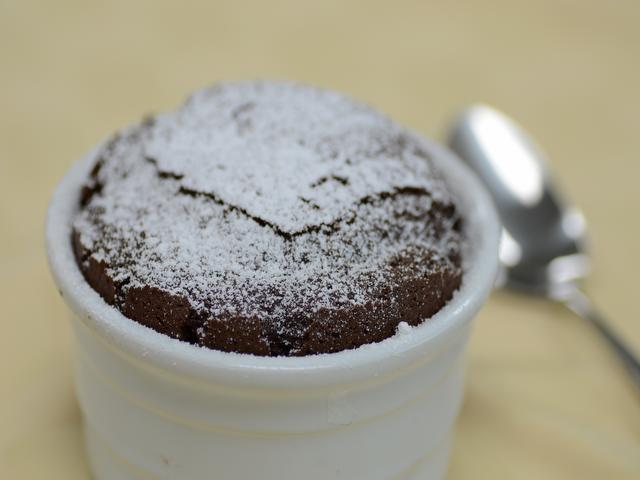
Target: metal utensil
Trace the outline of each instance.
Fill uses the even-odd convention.
[[[589,260],[585,252],[586,225],[580,212],[562,199],[554,186],[541,151],[524,131],[505,115],[487,106],[475,105],[463,112],[451,128],[448,145],[477,173],[492,195],[503,224],[500,257],[502,266],[501,283],[506,287],[516,289],[526,293],[540,295],[562,303],[578,315],[588,320],[608,342],[621,359],[636,384],[640,389],[640,360],[613,330],[579,287],[579,282],[589,271]]]

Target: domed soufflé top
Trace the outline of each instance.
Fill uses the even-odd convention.
[[[445,181],[434,168],[422,140],[371,108],[335,92],[284,82],[223,83],[194,93],[179,110],[149,119],[118,134],[98,149],[73,225],[73,246],[78,264],[88,283],[109,303],[131,319],[170,337],[213,349],[269,356],[288,356],[335,352],[392,337],[401,321],[416,326],[441,309],[459,287],[462,276],[462,231],[459,211]]]

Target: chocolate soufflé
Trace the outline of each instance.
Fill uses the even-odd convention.
[[[96,151],[95,164],[79,199],[80,209],[74,219],[72,241],[77,263],[87,281],[106,301],[132,320],[173,338],[211,349],[267,356],[296,356],[335,352],[381,341],[395,334],[401,321],[415,327],[439,311],[456,292],[462,281],[463,224],[456,203],[446,183],[433,165],[421,139],[371,108],[335,92],[286,82],[223,83],[194,93],[178,111],[152,117],[117,134]]]

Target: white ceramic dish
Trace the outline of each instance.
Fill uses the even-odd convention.
[[[440,479],[445,474],[452,428],[462,397],[465,348],[472,320],[490,292],[496,272],[499,225],[491,200],[470,172],[450,152],[430,142],[423,144],[458,195],[472,246],[467,253],[463,286],[440,312],[420,326],[406,329],[382,342],[339,353],[302,357],[276,358],[228,353],[199,348],[167,337],[131,321],[103,301],[85,281],[74,260],[70,239],[70,221],[77,208],[80,188],[93,164],[95,151],[73,167],[56,189],[47,215],[46,238],[51,269],[62,296],[72,312],[76,344],[76,387],[85,422],[87,448],[93,473],[98,480],[152,479],[297,479],[313,480]]]

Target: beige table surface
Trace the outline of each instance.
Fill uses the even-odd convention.
[[[0,0],[0,393],[0,479],[84,479],[90,476],[83,456],[79,412],[72,387],[70,330],[64,307],[49,278],[43,250],[43,216],[52,188],[75,159],[113,130],[148,113],[174,107],[189,90],[216,80],[261,77],[294,79],[346,91],[381,108],[404,123],[437,138],[453,112],[469,102],[480,100],[498,105],[523,121],[545,146],[568,193],[584,209],[592,230],[595,271],[586,288],[620,331],[640,350],[640,314],[638,287],[640,216],[640,2],[596,0],[364,2],[333,1],[207,2],[42,2]],[[640,401],[613,359],[585,323],[560,308],[503,293],[495,293],[478,320],[472,341],[466,400],[458,425],[449,479],[597,479],[640,478]]]

